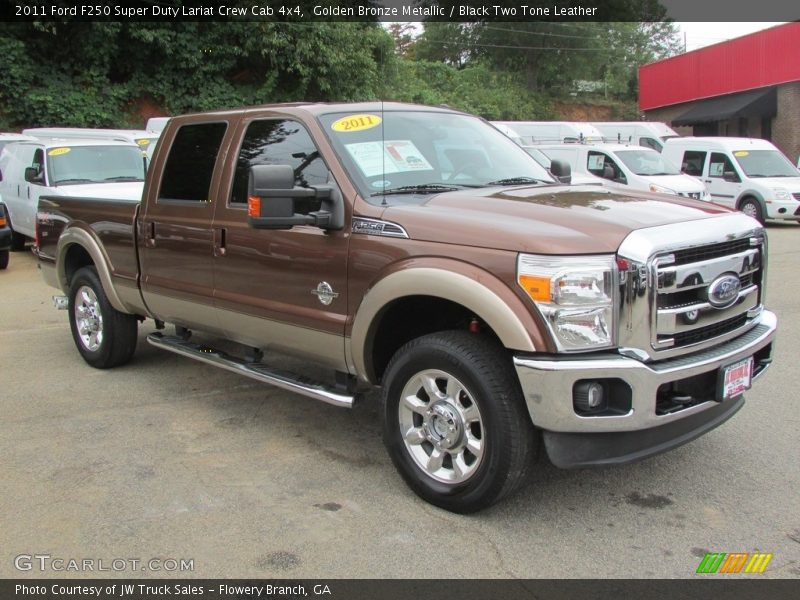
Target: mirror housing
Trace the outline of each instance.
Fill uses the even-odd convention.
[[[723,178],[725,182],[739,183],[740,179],[735,171],[723,171]]]
[[[569,163],[565,161],[557,159],[551,160],[550,169],[551,174],[560,182],[566,184],[571,184],[571,167]]]
[[[255,165],[250,168],[248,187],[248,215],[247,220],[250,227],[257,229],[289,229],[297,225],[309,225],[324,228],[336,228],[331,210],[326,210],[324,205],[333,203],[333,190],[331,186],[302,187],[294,185],[295,181],[294,171],[290,165]]]
[[[38,169],[34,167],[26,167],[24,173],[24,178],[26,182],[39,184],[43,183],[43,179]]]

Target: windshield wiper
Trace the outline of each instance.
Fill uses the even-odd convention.
[[[644,176],[669,176],[678,175],[679,173],[657,172],[655,173],[636,173],[637,175]]]
[[[520,176],[518,177],[506,178],[486,183],[485,186],[492,186],[496,185],[500,186],[509,185],[516,185],[528,183],[538,183],[551,184],[555,182],[524,176]]]
[[[66,178],[68,179],[63,179],[55,181],[55,186],[63,183],[95,183],[97,182],[91,179],[81,178]]]
[[[452,191],[456,191],[468,186],[458,185],[454,185],[434,183],[425,184],[404,186],[388,189],[372,193],[370,196],[378,196],[394,194],[426,194]]]
[[[142,178],[133,176],[117,176],[113,177],[105,178],[104,181],[133,181],[138,182],[143,180]]]

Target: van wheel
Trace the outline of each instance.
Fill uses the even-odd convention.
[[[509,357],[503,348],[493,341],[468,332],[451,331],[431,334],[413,340],[399,349],[388,365],[384,378],[383,395],[384,443],[398,471],[415,493],[428,502],[453,512],[468,513],[483,509],[516,490],[523,482],[535,459],[538,447],[537,438]]]
[[[12,235],[11,239],[10,248],[13,251],[24,251],[26,246],[27,238],[23,235],[17,232],[12,230]]]
[[[10,254],[9,250],[2,250],[0,253],[0,270],[6,269],[9,263],[9,258]]]
[[[745,198],[740,205],[740,210],[745,214],[756,219],[763,225],[765,224],[762,207],[759,201],[753,198]]]
[[[83,267],[76,272],[72,279],[69,292],[69,315],[71,330],[76,347],[86,362],[94,367],[103,369],[119,366],[129,361],[135,351],[137,340],[138,321],[135,316],[120,312],[112,307],[105,294],[96,271],[95,267]]]

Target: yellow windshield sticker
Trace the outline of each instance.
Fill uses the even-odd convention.
[[[148,139],[139,139],[135,142],[140,146],[147,146],[150,144],[150,140]]]
[[[65,154],[70,152],[71,150],[72,149],[66,147],[63,147],[59,148],[55,148],[48,151],[48,156],[57,156]]]
[[[331,127],[334,131],[341,132],[354,132],[366,130],[378,126],[382,121],[380,116],[369,114],[357,114],[341,118],[334,122]]]
[[[734,156],[739,157],[745,157],[749,155],[749,152],[747,151],[736,151],[735,153],[734,151]]]

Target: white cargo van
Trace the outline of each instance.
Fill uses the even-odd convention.
[[[662,151],[664,142],[668,139],[681,136],[663,122],[594,122],[592,123],[602,134],[606,142],[628,143],[652,148],[658,152]]]
[[[567,143],[590,142],[601,142],[603,137],[601,132],[589,123],[579,122],[545,121],[492,121],[493,125],[508,135],[503,128],[507,128],[520,138],[519,145],[527,145],[545,143]]]
[[[52,138],[69,139],[108,139],[121,141],[137,145],[148,159],[152,158],[152,154],[161,133],[143,130],[115,129],[80,128],[69,128],[53,127],[51,128],[32,128],[23,130],[23,134],[42,139]]]
[[[575,173],[597,177],[631,189],[672,194],[704,200],[709,200],[705,186],[695,178],[680,173],[679,169],[657,152],[649,148],[619,144],[558,144],[556,145],[537,145],[539,149],[551,159],[560,159],[568,162]]]
[[[0,157],[0,195],[6,205],[10,225],[13,231],[12,249],[23,249],[26,239],[35,237],[35,218],[39,197],[44,196],[68,196],[110,198],[140,201],[143,189],[144,165],[139,147],[133,144],[112,140],[89,140],[85,139],[55,140],[44,139],[11,143],[5,147]]]
[[[740,210],[762,222],[766,219],[783,219],[800,220],[800,173],[782,153],[769,142],[761,139],[722,137],[682,137],[668,140],[663,151],[664,156],[681,166],[682,171],[703,181],[708,188],[713,202]]]

